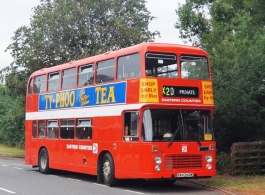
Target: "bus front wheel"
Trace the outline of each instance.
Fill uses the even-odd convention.
[[[39,171],[44,174],[50,173],[48,172],[50,171],[49,164],[49,156],[47,150],[44,148],[42,148],[39,154],[39,158],[38,162],[39,166]]]
[[[108,153],[106,153],[103,158],[102,170],[103,174],[103,180],[105,185],[110,186],[114,186],[117,182],[116,178],[115,177],[115,169],[114,162],[112,156]]]

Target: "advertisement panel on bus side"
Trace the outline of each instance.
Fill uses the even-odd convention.
[[[116,83],[97,86],[91,86],[86,88],[82,88],[70,90],[55,92],[44,94],[40,94],[39,97],[38,107],[40,111],[49,110],[53,110],[65,108],[72,108],[85,107],[101,105],[110,104],[122,104],[126,103],[126,82],[119,82],[121,83]]]

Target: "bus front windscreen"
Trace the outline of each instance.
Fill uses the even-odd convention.
[[[161,109],[146,109],[143,114],[142,136],[144,141],[161,142],[168,142],[191,141],[195,141],[200,143],[200,141],[209,141],[214,139],[213,134],[211,115],[210,111],[206,110],[183,110]]]

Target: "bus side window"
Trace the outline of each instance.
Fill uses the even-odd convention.
[[[68,119],[70,120],[61,120],[60,127],[60,138],[63,139],[74,139],[74,131],[75,127],[74,124],[74,120],[72,119]]]
[[[36,93],[34,94],[39,93],[46,92],[46,82],[47,80],[46,75],[42,75],[34,77],[33,89],[33,93]]]
[[[60,73],[58,72],[54,72],[49,74],[48,85],[48,89],[49,93],[51,91],[55,91],[60,89]]]
[[[87,140],[91,140],[92,138],[92,120],[90,119],[79,119],[77,120],[76,135],[76,139]]]
[[[120,80],[132,78],[136,78],[140,76],[138,73],[139,72],[140,74],[141,70],[141,61],[140,54],[138,53],[134,53],[136,54],[132,54],[124,56],[119,57],[118,60],[117,75],[118,75],[117,79]],[[121,76],[121,77],[119,76],[120,74]]]
[[[72,88],[76,86],[76,68],[72,68],[72,69],[63,70],[62,75],[62,89],[68,89]]]
[[[43,120],[39,120],[41,121],[38,121],[38,138],[44,138],[44,132],[45,134],[44,128],[45,130],[45,122]]]
[[[28,94],[32,94],[33,92],[33,78],[31,78],[28,86]]]
[[[36,138],[37,136],[37,124],[35,120],[32,122],[32,138]]]
[[[96,76],[96,83],[102,83],[109,82],[114,80],[114,76],[115,60],[113,59],[108,59],[110,60],[101,61],[97,63]]]
[[[85,65],[79,67],[78,70],[78,86],[83,86],[90,85],[94,83],[94,67],[93,63]]]
[[[138,112],[133,112],[133,111],[131,112],[125,112],[124,117],[124,123],[123,132],[124,140],[127,141],[138,141],[138,132],[139,120],[139,116]]]
[[[124,73],[124,79],[125,79],[129,78],[129,74],[128,73]]]
[[[130,78],[135,78],[135,73],[134,72],[130,72]]]
[[[47,126],[46,137],[49,138],[53,139],[58,138],[58,121],[56,120],[50,120],[48,121],[47,122]]]

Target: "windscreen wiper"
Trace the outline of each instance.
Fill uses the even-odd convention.
[[[196,139],[197,143],[198,141],[199,146],[201,146],[201,143],[199,139]]]
[[[200,141],[197,137],[193,131],[190,131],[192,134],[196,139],[194,139],[198,142],[199,146],[201,146],[201,142]]]
[[[172,144],[178,132],[181,128],[181,125],[179,125],[177,129],[173,135],[168,145],[169,148]]]

